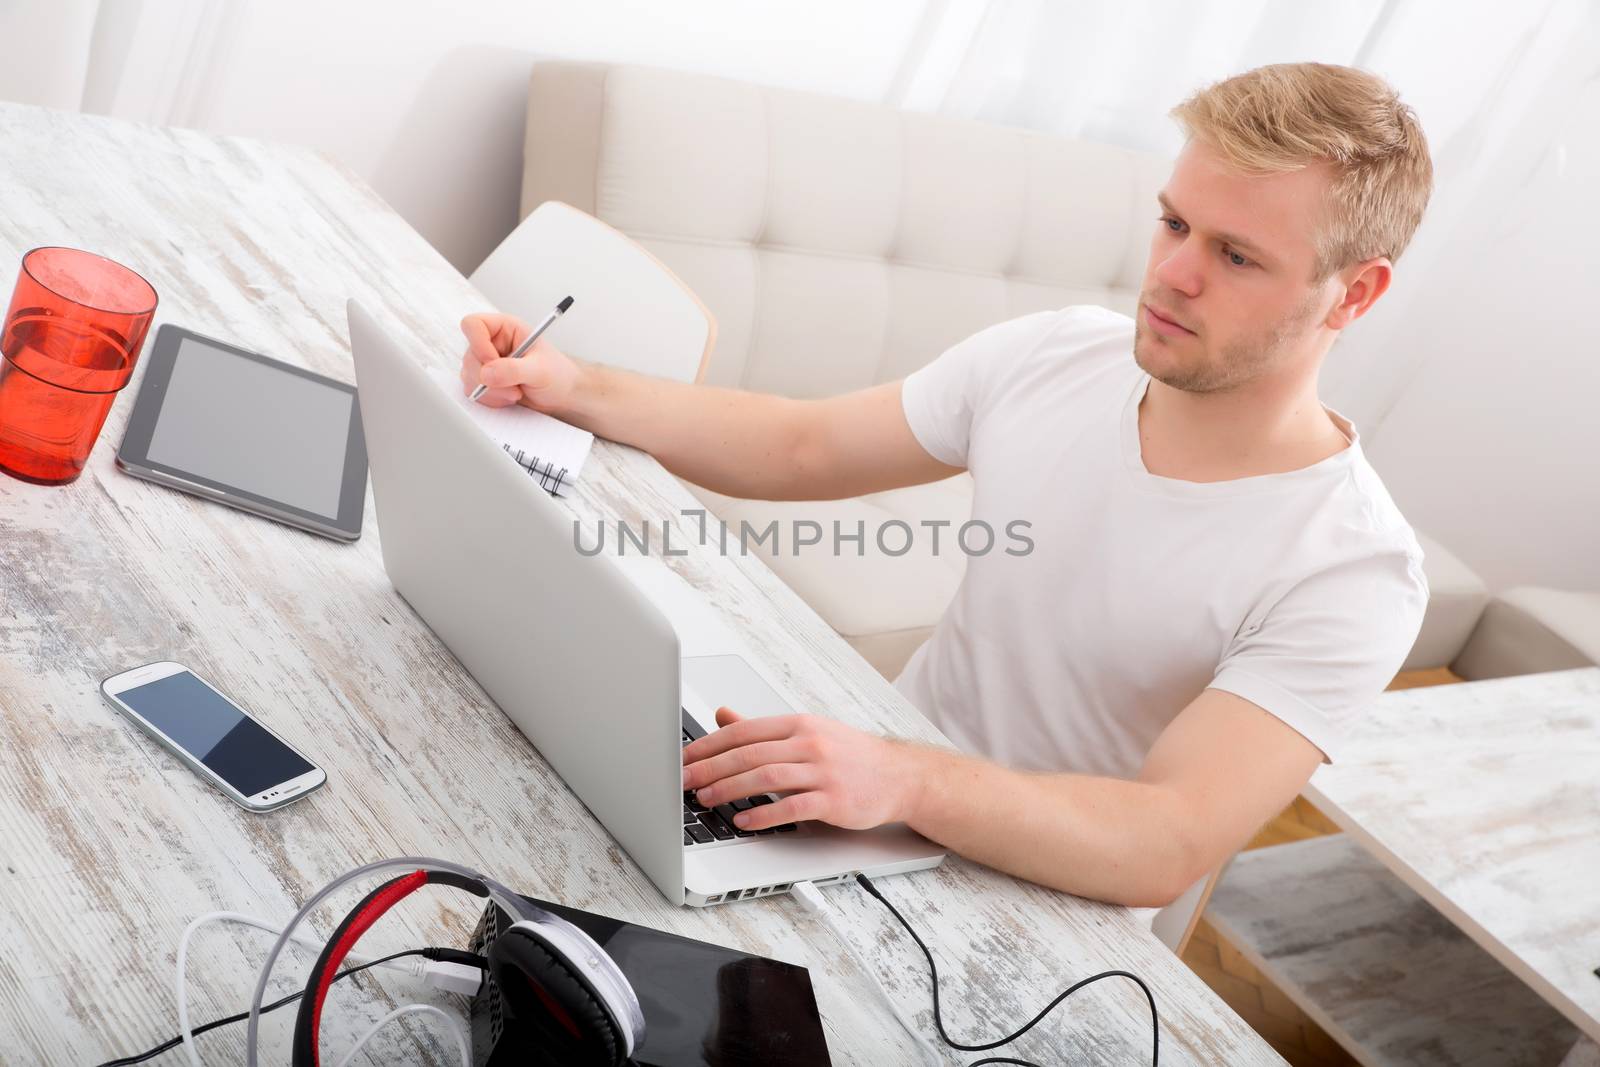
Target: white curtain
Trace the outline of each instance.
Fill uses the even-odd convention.
[[[1182,136],[1167,112],[1190,93],[1211,82],[1265,63],[1312,61],[1360,66],[1384,77],[1419,114],[1435,165],[1435,190],[1423,225],[1402,260],[1393,294],[1347,333],[1324,369],[1324,397],[1367,430],[1374,430],[1429,352],[1425,345],[1394,346],[1406,308],[1437,269],[1462,252],[1448,241],[1456,219],[1495,181],[1511,144],[1525,145],[1531,109],[1585,40],[1573,27],[1594,16],[1590,0],[1344,0],[1311,4],[1276,0],[1121,0],[1117,2],[1042,0],[930,0],[885,98],[896,106],[1024,127],[1175,156]]]
[[[0,99],[105,114],[161,125],[201,125],[212,85],[232,43],[229,31],[236,23],[237,0],[0,0],[0,41],[6,42],[5,61],[0,67]]]
[[[895,105],[1175,154],[1182,142],[1167,112],[1195,88],[1266,63],[1312,61],[1361,66],[1384,76],[1417,111],[1436,149],[1469,125],[1499,89],[1506,68],[1526,53],[1527,37],[1547,23],[1555,0],[1535,0],[1515,6],[1496,0],[1346,0],[1316,4],[1267,0],[929,0],[886,98]]]
[[[1394,290],[1344,338],[1323,372],[1324,394],[1347,415],[1377,432],[1407,385],[1430,358],[1451,358],[1447,349],[1466,338],[1450,338],[1418,318],[1420,310],[1457,286],[1463,266],[1478,259],[1475,249],[1460,240],[1472,212],[1494,212],[1506,230],[1528,222],[1541,205],[1518,192],[1538,171],[1564,167],[1563,139],[1583,132],[1557,128],[1565,113],[1551,101],[1571,97],[1600,64],[1593,50],[1600,11],[1590,0],[1542,0],[1538,4],[1491,6],[1463,11],[1456,20],[1437,20],[1431,4],[1408,4],[1373,53],[1372,69],[1389,77],[1406,98],[1413,99],[1429,139],[1435,170],[1434,192],[1424,221],[1397,269]],[[1483,313],[1510,314],[1513,310],[1489,308]]]
[[[208,107],[218,74],[225,67],[241,0],[103,0],[94,38],[92,69],[82,105],[86,111],[164,125],[204,126],[209,116]]]
[[[909,52],[893,93],[901,106],[1159,151],[1176,151],[1178,140],[1165,113],[1196,86],[1263,63],[1309,59],[1350,63],[1386,5],[1379,0],[1349,0],[1336,6],[1252,0],[1125,0],[1093,3],[1052,0],[995,0],[983,3],[950,1],[931,4],[925,17],[931,24]]]

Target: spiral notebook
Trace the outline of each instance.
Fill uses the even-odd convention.
[[[501,445],[508,455],[552,494],[562,496],[570,494],[592,447],[594,435],[550,416],[521,406],[493,408],[472,401],[463,392],[459,376],[431,367],[428,375],[458,402],[489,437]]]

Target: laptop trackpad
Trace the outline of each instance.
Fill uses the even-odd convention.
[[[719,706],[726,706],[747,718],[798,713],[796,709],[783,697],[740,655],[686,656],[682,661],[682,685],[685,710],[708,732],[716,729],[715,712]]]

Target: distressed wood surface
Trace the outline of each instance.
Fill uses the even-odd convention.
[[[1370,714],[1359,719],[1337,761],[1318,769],[1305,795],[1420,895],[1592,1039],[1600,1040],[1600,828],[1600,669],[1589,668],[1385,693]]]
[[[370,499],[361,542],[341,545],[119,474],[112,457],[133,398],[118,400],[83,477],[70,487],[42,488],[0,476],[0,900],[0,1061],[83,1064],[144,1049],[175,1032],[172,968],[179,931],[197,914],[221,907],[284,919],[319,885],[356,864],[390,855],[429,854],[470,863],[531,894],[810,966],[835,1063],[884,1065],[920,1062],[867,980],[825,928],[785,898],[694,910],[669,905],[389,585]],[[158,322],[169,321],[350,381],[344,302],[353,294],[414,341],[419,360],[455,367],[461,315],[486,306],[469,284],[359,180],[324,158],[300,149],[3,104],[0,125],[7,178],[0,190],[0,261],[15,265],[26,248],[53,242],[87,247],[139,269],[161,294]],[[884,881],[941,960],[949,1029],[970,1040],[1019,1024],[1065,984],[1102,968],[1141,973],[1159,998],[1163,1064],[1280,1064],[1279,1057],[1126,911],[1043,889],[955,860],[938,870]],[[178,659],[211,678],[328,768],[330,784],[306,800],[266,816],[237,809],[99,702],[98,678],[159,657]],[[933,729],[761,563],[696,545],[687,520],[673,539],[691,553],[668,561],[744,633],[795,697],[858,725],[935,740]],[[1130,983],[1105,982],[1081,991],[1015,1048],[1047,1062],[1129,1065],[1149,1062],[1147,1005]],[[648,456],[601,441],[568,508],[579,518],[670,519],[696,502]],[[246,1007],[267,935],[225,927],[202,935],[190,955],[192,1016],[206,1020]],[[899,1002],[932,1029],[924,962],[879,906],[855,889],[827,889]],[[362,942],[370,950],[464,942],[475,908],[443,891],[406,901]],[[364,989],[342,982],[330,1000],[324,1048],[338,1051],[392,1005],[425,998],[407,982],[380,978]],[[373,1063],[454,1062],[432,1022],[403,1022],[373,1046]],[[209,1063],[242,1062],[243,1026],[200,1038]],[[279,1064],[293,1013],[283,1010],[262,1027]],[[367,887],[345,892],[317,917],[322,934]]]
[[[1347,834],[1334,835],[1244,852],[1233,861],[1209,902],[1206,917],[1245,957],[1366,1067],[1414,1067],[1425,1063],[1458,1067],[1554,1067],[1575,1043],[1579,1032],[1554,1009],[1422,899]]]

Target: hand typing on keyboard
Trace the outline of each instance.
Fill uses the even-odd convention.
[[[747,720],[724,706],[715,713],[720,729],[683,747],[685,798],[713,811],[744,798],[772,793],[789,794],[773,802],[732,809],[733,831],[759,831],[794,822],[817,820],[853,830],[905,820],[920,783],[915,772],[917,746],[860,731],[831,719],[808,715],[771,716]]]
[[[766,794],[737,798],[710,808],[700,803],[693,791],[684,791],[683,818],[683,845],[692,846],[748,839],[795,831],[797,827],[793,822],[755,830],[745,829],[734,825],[737,814],[758,805],[771,804],[776,798]],[[683,711],[682,744],[686,747],[699,737],[704,736],[704,732],[688,713]]]

